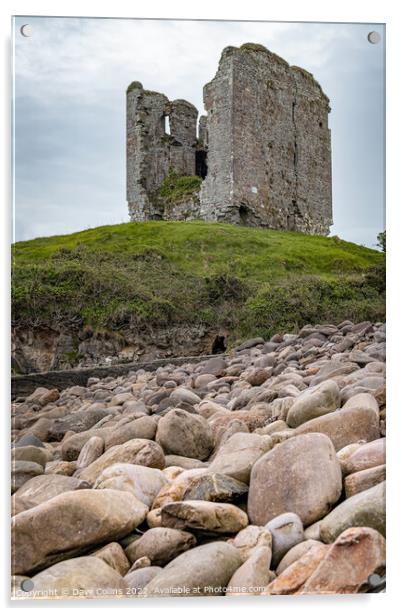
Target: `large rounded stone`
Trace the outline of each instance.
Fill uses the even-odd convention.
[[[263,525],[282,513],[293,512],[297,514],[305,525],[311,524],[325,515],[331,506],[339,499],[342,489],[342,479],[340,465],[337,459],[335,450],[329,438],[322,434],[307,434],[288,439],[267,453],[255,463],[251,473],[248,503],[248,514],[252,524]]]
[[[113,446],[124,443],[130,440],[139,438],[151,440],[154,439],[156,433],[157,425],[155,418],[147,416],[144,416],[124,424],[106,434],[104,439],[105,443],[105,448],[106,450]]]
[[[12,542],[13,550],[12,567],[14,573],[26,573],[65,558],[70,552],[89,546],[114,540],[124,536],[136,528],[145,519],[148,508],[130,493],[113,490],[88,490],[84,489],[61,494],[33,508],[18,514],[12,520]]]
[[[298,515],[290,512],[282,514],[271,520],[266,526],[272,536],[272,561],[273,567],[276,567],[287,552],[295,545],[303,541],[304,535],[303,525]]]
[[[28,461],[22,460],[13,461],[11,475],[11,492],[14,493],[23,486],[26,482],[35,477],[44,473],[44,467],[35,462]]]
[[[204,596],[223,595],[227,584],[235,571],[239,568],[243,561],[239,551],[231,545],[222,541],[217,541],[194,548],[180,555],[171,562],[144,587],[141,596]]]
[[[80,472],[80,478],[93,485],[100,474],[103,470],[115,464],[120,463],[136,464],[156,468],[163,469],[165,465],[165,461],[163,452],[160,446],[153,441],[142,439],[133,439],[122,444],[114,446],[109,449],[91,464]]]
[[[162,526],[166,526],[182,530],[186,529],[200,531],[206,531],[214,533],[236,533],[240,530],[248,525],[248,519],[246,513],[234,505],[228,504],[193,500],[195,501],[181,501],[168,504],[162,507],[161,516]]]
[[[35,507],[41,503],[47,501],[56,496],[65,492],[87,488],[90,486],[85,482],[75,477],[71,477],[63,475],[53,474],[55,475],[41,475],[28,480],[14,495],[30,506],[25,508]]]
[[[53,440],[60,441],[68,431],[81,432],[88,430],[99,421],[110,414],[110,409],[87,409],[78,411],[70,414],[62,419],[55,419],[49,432],[49,440]]]
[[[26,593],[26,596],[64,599],[69,598],[99,598],[123,596],[126,586],[121,575],[114,569],[98,558],[91,556],[85,556],[60,562],[40,572],[32,578],[33,589],[30,593]]]
[[[132,564],[138,559],[145,556],[148,557],[153,565],[164,566],[183,552],[195,546],[196,542],[195,536],[188,532],[171,528],[157,527],[148,530],[138,539],[129,544],[126,549],[126,553]]]
[[[272,439],[267,435],[261,436],[256,434],[242,433],[235,433],[220,447],[215,458],[208,468],[212,472],[227,475],[237,480],[248,484],[251,470],[254,464],[261,456],[272,448],[273,444]]]
[[[182,456],[204,460],[209,457],[213,447],[212,432],[207,422],[202,416],[191,413],[181,409],[173,409],[159,420],[156,436],[156,440],[162,447],[166,454],[174,454]]]
[[[331,380],[327,380],[313,387],[309,388],[298,395],[294,403],[289,410],[287,416],[286,421],[289,426],[295,428],[309,420],[319,417],[337,409],[341,404],[339,388],[336,382]]]
[[[20,446],[12,449],[12,461],[21,460],[37,463],[44,468],[49,458],[49,454],[47,452],[43,447],[29,446]]]
[[[199,403],[201,399],[198,395],[189,389],[182,387],[177,387],[170,396],[170,401],[174,404],[186,403],[190,405],[195,405]]]
[[[321,417],[309,421],[300,426],[295,430],[295,434],[305,434],[313,432],[325,433],[331,440],[337,452],[347,445],[361,441],[371,441],[380,438],[378,415],[373,409],[365,409],[344,409],[338,410]]]
[[[320,537],[323,542],[328,543],[334,542],[339,535],[345,530],[351,527],[358,526],[365,526],[373,528],[385,536],[385,481],[367,490],[358,493],[347,499],[330,512],[320,523]]]
[[[150,508],[154,499],[161,489],[161,488],[169,483],[163,472],[158,469],[132,464],[115,464],[104,469],[97,478],[94,485],[95,489],[112,489],[132,492],[140,501]]]

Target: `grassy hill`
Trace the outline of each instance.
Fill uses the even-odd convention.
[[[68,235],[43,238],[17,243],[13,246],[13,323],[22,327],[81,327],[86,325],[96,328],[118,330],[126,326],[164,326],[181,323],[202,324],[216,328],[221,326],[230,330],[237,339],[257,335],[268,336],[280,330],[289,331],[308,322],[338,322],[346,318],[356,320],[384,318],[384,254],[338,239],[196,221],[192,222],[162,222],[130,223],[96,228]]]

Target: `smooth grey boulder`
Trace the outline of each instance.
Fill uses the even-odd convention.
[[[241,554],[236,548],[224,541],[218,541],[205,544],[194,548],[180,555],[171,562],[145,586],[139,596],[211,596],[224,594],[224,588],[236,570],[242,565],[243,561]]]
[[[266,528],[269,530],[272,536],[272,564],[274,568],[278,565],[281,560],[292,547],[304,540],[304,536],[303,523],[297,514],[291,512],[287,512],[276,517],[266,524]]]
[[[327,380],[313,387],[309,387],[297,396],[294,403],[289,410],[286,418],[286,422],[290,427],[295,428],[304,423],[314,418],[319,417],[337,409],[340,405],[341,400],[339,388],[336,382],[332,380]]]
[[[351,527],[357,527],[361,526],[373,528],[385,536],[386,505],[385,500],[385,481],[367,490],[358,493],[348,498],[329,513],[320,523],[320,538],[325,543],[332,543],[345,530]]]

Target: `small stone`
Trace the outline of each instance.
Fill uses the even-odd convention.
[[[195,468],[207,468],[208,464],[199,460],[195,458],[190,458],[171,454],[167,454],[165,458],[166,467],[180,467],[187,470]]]
[[[277,420],[273,422],[269,424],[268,424],[262,428],[257,428],[254,433],[261,435],[271,435],[277,432],[280,432],[288,429],[289,428],[285,421],[281,420]]]
[[[130,571],[134,571],[151,566],[151,562],[150,560],[147,556],[143,556],[135,561],[132,565]]]
[[[126,575],[130,568],[130,564],[123,549],[120,544],[116,542],[113,542],[108,544],[99,550],[95,551],[91,555],[96,557],[104,561],[108,565],[118,572],[122,576]]]
[[[276,517],[266,524],[266,527],[270,532],[272,536],[272,563],[274,568],[278,565],[281,560],[292,547],[303,541],[304,535],[303,525],[298,515],[288,512],[289,513],[284,513]]]
[[[77,460],[76,468],[79,469],[85,468],[88,466],[102,455],[104,451],[104,439],[97,436],[93,436],[87,441],[81,450]]]
[[[246,513],[232,504],[216,503],[205,501],[188,501],[171,502],[163,506],[161,514],[162,526],[184,530],[206,531],[216,533],[236,533],[247,526],[248,520]]]
[[[72,476],[77,469],[77,465],[75,461],[70,462],[62,460],[57,460],[46,463],[45,474],[55,475],[59,475]]]
[[[252,525],[248,525],[247,527],[239,531],[233,539],[227,540],[240,551],[245,561],[250,556],[256,547],[268,547],[272,554],[272,535],[265,527]]]
[[[124,577],[124,583],[126,587],[125,595],[129,597],[137,596],[142,590],[156,575],[162,571],[162,568],[157,566],[150,566],[138,569],[128,572]]]

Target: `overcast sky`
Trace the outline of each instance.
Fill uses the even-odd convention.
[[[128,222],[125,194],[125,89],[132,80],[140,80],[145,88],[162,92],[171,99],[184,98],[191,102],[202,112],[202,88],[215,74],[222,49],[228,45],[238,46],[245,42],[261,43],[287,60],[312,72],[330,98],[331,110],[334,224],[330,233],[354,242],[374,248],[377,235],[384,227],[384,27],[378,25],[281,23],[49,18],[32,17],[15,19],[15,240],[72,232],[101,225]],[[371,29],[380,32],[381,42],[374,46],[366,40]],[[28,22],[32,27],[32,36],[23,38],[18,29]]]

